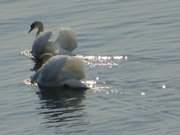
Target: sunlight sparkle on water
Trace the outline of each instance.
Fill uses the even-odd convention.
[[[97,82],[93,80],[85,80],[87,81],[82,81],[82,83],[83,83],[89,87],[89,88],[93,90],[93,92],[98,93],[103,93],[101,92],[105,93],[109,93],[118,92],[116,91],[110,90],[110,87],[106,86],[103,84],[97,84]]]
[[[166,87],[165,83],[164,85],[163,83],[162,88],[165,89]]]
[[[141,96],[145,96],[147,94],[145,92],[141,92]]]
[[[96,84],[96,81],[92,80],[87,80],[85,81],[80,81],[83,83],[88,87],[90,88],[94,88]]]
[[[109,60],[121,60],[125,59],[125,60],[129,57],[125,56],[87,56],[77,55],[77,57],[82,58],[86,60],[106,60],[104,61]]]
[[[119,62],[123,61],[121,60],[126,60],[129,58],[126,56],[86,56],[79,55],[75,56],[78,57],[84,60],[86,64],[91,66],[92,68],[96,66],[109,66],[107,67],[112,68],[114,66],[118,66],[119,64]]]
[[[99,79],[98,75],[96,78],[97,82]]]

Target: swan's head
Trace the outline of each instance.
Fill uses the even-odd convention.
[[[29,33],[35,29],[37,29],[36,37],[37,36],[38,36],[40,32],[43,32],[44,31],[44,27],[42,22],[38,21],[33,22],[30,26],[30,28]]]

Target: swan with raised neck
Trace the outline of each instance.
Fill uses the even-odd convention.
[[[40,21],[34,21],[30,26],[30,28],[29,33],[35,29],[37,29],[36,37],[37,36],[41,33],[39,32],[42,32],[44,31],[44,26],[42,22]]]

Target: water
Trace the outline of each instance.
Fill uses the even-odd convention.
[[[180,12],[180,0],[174,0],[90,0],[67,0],[69,1],[57,0],[52,1],[46,0],[33,0],[29,1],[17,0],[0,0],[0,44],[0,65],[0,135],[16,135],[20,134],[27,135],[84,135],[153,135],[157,134],[162,135],[179,135],[180,129],[180,83],[180,22],[179,16]],[[30,49],[34,38],[34,34],[27,34],[30,24],[35,20],[39,20],[43,21],[46,27],[51,30],[55,30],[61,26],[69,26],[77,32],[78,40],[78,46],[76,53],[87,59],[86,68],[86,80],[92,88],[84,93],[58,93],[57,96],[53,95],[43,95],[37,94],[38,87],[27,85],[23,82],[33,74],[30,70],[33,65],[32,61],[20,54],[26,49]],[[110,57],[111,59],[99,60],[97,56],[105,58]],[[112,59],[115,56],[121,59]]]

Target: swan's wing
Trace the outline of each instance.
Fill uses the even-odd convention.
[[[37,37],[34,42],[32,48],[32,54],[33,56],[38,58],[39,57],[40,57],[43,52],[44,54],[44,50],[46,47],[44,46],[47,46],[51,44],[51,42],[49,42],[50,39],[52,35],[52,32],[48,32],[44,33],[44,34]]]
[[[79,58],[78,57],[70,56],[64,65],[62,70],[65,75],[64,75],[66,79],[66,76],[68,80],[70,78],[79,79],[77,80],[83,79],[85,78],[84,67],[83,61]]]
[[[77,42],[76,35],[71,29],[67,28],[62,28],[64,29],[60,29],[59,34],[55,42],[55,45],[59,47],[60,53],[65,54],[69,53],[67,52],[72,52],[76,47],[77,49]]]
[[[38,78],[38,83],[42,84],[40,85],[49,86],[55,86],[64,80],[64,75],[62,73],[62,69],[67,59],[66,57],[56,56],[54,56],[48,60],[43,66],[41,69],[41,73]]]

